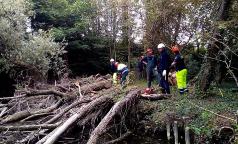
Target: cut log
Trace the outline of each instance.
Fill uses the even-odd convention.
[[[107,80],[103,80],[105,81],[100,81],[92,84],[83,86],[81,87],[81,91],[83,95],[90,93],[92,91],[96,91],[104,89],[107,89],[111,87],[112,85],[111,81]]]
[[[72,116],[65,122],[61,126],[57,128],[53,134],[51,133],[53,135],[48,135],[36,143],[39,144],[43,144],[41,143],[47,144],[51,144],[55,143],[58,138],[74,123],[78,120],[83,117],[87,114],[91,113],[94,108],[95,110],[95,107],[99,106],[106,102],[111,101],[112,101],[112,97],[107,96],[105,97],[101,97],[91,102],[86,105],[84,105],[79,109],[78,113],[77,113]]]
[[[147,95],[141,94],[141,97],[139,98],[143,99],[153,101],[167,99],[173,96],[170,94],[155,94]]]
[[[27,125],[13,126],[7,125],[9,126],[0,126],[0,131],[23,131],[36,130],[40,128],[43,129],[53,129],[59,126],[59,123],[55,123],[57,124],[49,124],[33,125]]]
[[[57,120],[67,112],[71,109],[81,104],[86,103],[91,101],[89,100],[85,100],[81,101],[76,101],[70,105],[68,106],[59,113],[45,123],[49,124],[55,122]]]
[[[82,86],[81,88],[81,92],[84,96],[85,95],[93,91],[99,91],[97,90],[107,89],[111,87],[112,87],[111,81],[107,80],[103,80],[105,81],[101,81],[91,84]],[[64,93],[54,90],[34,90],[32,91],[25,92],[27,93],[26,96],[30,96],[45,95],[51,95],[60,96],[61,98],[72,99],[78,96],[75,94],[71,95],[71,94]]]
[[[27,95],[19,95],[21,96],[8,97],[6,97],[0,98],[0,100],[9,100],[21,98],[25,97]]]
[[[37,110],[33,110],[31,111],[27,110],[21,111],[7,117],[6,119],[2,120],[2,123],[6,123],[15,121],[23,119],[32,115],[43,113],[48,113],[56,109],[62,102],[62,100],[59,100],[57,103],[52,106],[45,109]]]
[[[27,94],[25,95],[30,96],[45,95],[53,95],[63,97],[70,97],[71,95],[64,93],[54,90],[37,90],[35,91],[27,92]]]
[[[23,122],[24,122],[34,118],[39,117],[50,115],[54,114],[52,113],[41,113],[37,114],[34,114],[20,121]]]
[[[115,104],[107,114],[102,120],[99,124],[94,130],[91,134],[89,139],[87,143],[88,144],[96,144],[98,140],[98,139],[101,135],[107,131],[107,128],[110,123],[116,115],[121,114],[121,112],[125,109],[127,109],[128,112],[128,107],[133,106],[139,98],[138,96],[140,93],[140,91],[138,90],[133,90],[123,99]]]

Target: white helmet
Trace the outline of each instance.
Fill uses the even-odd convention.
[[[156,47],[159,49],[166,47],[165,46],[165,44],[161,43]]]
[[[115,61],[112,57],[110,60],[110,62],[114,62]]]

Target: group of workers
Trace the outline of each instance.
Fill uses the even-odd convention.
[[[157,70],[158,74],[156,78],[157,78],[158,84],[161,88],[162,93],[165,94],[170,94],[170,88],[168,80],[168,78],[170,70],[174,68],[176,70],[176,74],[177,86],[180,93],[181,94],[188,92],[187,85],[187,70],[185,65],[184,60],[180,53],[180,51],[178,45],[173,46],[171,49],[175,56],[174,60],[172,61],[167,51],[168,48],[162,43],[160,43],[157,47],[158,51],[160,55],[158,59],[154,54],[153,49],[149,48],[148,48],[146,52],[146,56],[142,56],[140,59],[139,66],[144,67],[141,65],[145,65],[146,69],[147,87],[145,90],[145,94],[149,94],[153,93],[152,84],[152,82],[154,78],[154,71]],[[125,87],[126,76],[128,75],[129,71],[126,65],[121,63],[116,62],[114,61],[116,60],[112,59],[110,60],[111,64],[111,68],[113,73],[113,81],[115,84],[118,77],[117,74],[118,73],[120,77],[119,76],[120,84]]]

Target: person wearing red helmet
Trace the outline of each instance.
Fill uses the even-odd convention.
[[[172,52],[176,55],[175,56],[173,63],[172,62],[171,67],[175,67],[176,71],[176,74],[177,86],[179,90],[180,94],[185,94],[183,93],[188,92],[187,85],[187,70],[185,65],[184,60],[180,53],[180,51],[178,45],[176,45],[171,48]]]
[[[157,60],[156,56],[153,55],[153,50],[150,48],[149,47],[146,51],[147,55],[141,60],[146,66],[147,82],[147,88],[149,89],[151,88],[151,84],[153,79],[153,74],[154,76],[153,71],[154,69],[157,65]],[[148,89],[147,91],[149,91]]]

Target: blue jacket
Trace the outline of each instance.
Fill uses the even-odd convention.
[[[147,63],[146,68],[147,70],[151,71],[157,66],[158,60],[157,62],[157,57],[153,55],[151,56],[147,56],[145,57],[140,61],[145,62]]]
[[[160,55],[158,68],[158,72],[161,73],[164,71],[162,70],[169,70],[170,64],[171,64],[171,60],[169,55],[166,50],[163,50]]]

